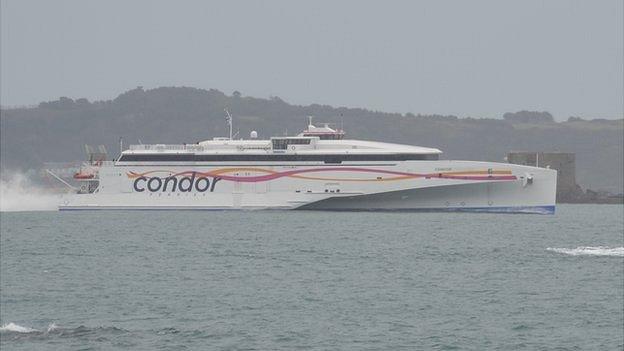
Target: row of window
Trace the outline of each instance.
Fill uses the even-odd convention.
[[[315,136],[319,137],[320,140],[339,140],[343,139],[344,135],[345,134],[337,133],[318,134],[310,133],[304,133],[304,136]]]
[[[118,161],[126,162],[207,162],[246,161],[246,162],[261,161],[285,162],[308,161],[321,161],[327,163],[340,163],[344,161],[395,161],[418,160],[439,160],[439,154],[389,154],[385,155],[367,154],[320,155],[275,154],[254,155],[244,154],[218,155],[175,154],[125,154]]]
[[[312,139],[295,139],[289,138],[287,139],[272,139],[272,146],[274,150],[286,150],[289,144],[290,145],[309,145],[311,140]]]

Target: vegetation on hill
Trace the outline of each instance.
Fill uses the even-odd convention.
[[[315,121],[343,124],[348,137],[436,147],[444,151],[444,158],[495,161],[503,162],[507,151],[559,151],[576,153],[577,177],[582,187],[621,193],[623,174],[624,120],[586,120],[573,116],[564,122],[556,122],[548,112],[523,111],[505,114],[502,119],[459,118],[455,116],[423,115],[378,112],[357,108],[335,107],[324,105],[297,106],[289,104],[278,97],[263,99],[243,96],[239,91],[229,96],[217,90],[207,90],[184,87],[165,87],[149,90],[140,87],[123,93],[113,100],[90,102],[85,98],[75,99],[63,97],[56,101],[42,102],[38,107],[1,110],[0,124],[1,137],[0,144],[1,168],[22,170],[38,168],[46,161],[70,161],[83,159],[83,144],[105,144],[112,158],[118,155],[120,136],[127,143],[190,143],[228,134],[223,108],[228,108],[234,117],[235,127],[239,137],[248,137],[251,130],[257,130],[260,137],[299,133],[306,125],[306,116],[315,116]]]

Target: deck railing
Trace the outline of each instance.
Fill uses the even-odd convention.
[[[163,150],[194,151],[203,151],[204,147],[200,145],[192,144],[185,145],[183,144],[140,144],[138,145],[130,145],[130,150],[137,150],[144,151],[154,150],[158,151]]]
[[[229,145],[209,146],[205,146],[194,144],[190,144],[186,145],[182,144],[140,144],[138,145],[130,145],[129,150],[134,151],[183,151],[200,152],[209,150],[220,149],[237,150],[241,151],[246,150],[271,150],[271,144],[261,145]]]

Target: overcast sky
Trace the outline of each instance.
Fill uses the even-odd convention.
[[[1,105],[33,104],[64,96],[94,100],[110,99],[134,87],[185,86],[219,89],[228,94],[237,89],[247,96],[263,97],[276,96],[295,104],[317,103],[397,112],[452,114],[460,116],[499,117],[503,112],[523,109],[551,111],[559,120],[570,116],[622,118],[624,113],[624,0],[542,1],[525,0],[519,1],[274,1],[49,1],[1,0]]]

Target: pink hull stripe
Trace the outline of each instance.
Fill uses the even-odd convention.
[[[218,177],[223,180],[241,182],[261,182],[268,181],[284,177],[295,177],[300,174],[322,172],[354,172],[367,173],[386,174],[398,176],[393,178],[361,179],[332,179],[343,181],[376,181],[405,179],[422,178],[432,178],[462,180],[487,180],[508,181],[517,180],[516,176],[512,175],[504,175],[500,176],[494,175],[462,175],[439,173],[427,173],[423,174],[373,169],[353,167],[331,167],[329,168],[315,168],[299,170],[293,170],[281,172],[276,172],[260,169],[254,170],[257,172],[268,172],[268,174],[257,176],[235,176],[222,174],[219,170],[208,172],[183,171],[172,175],[173,176],[191,176],[194,172],[197,176],[212,177]],[[152,171],[140,174],[132,172],[128,173],[128,177],[137,177],[159,172],[170,172],[163,170],[161,171]],[[225,173],[237,172],[233,169]],[[320,179],[309,178],[312,180],[324,180]],[[249,169],[245,171],[255,171]]]

